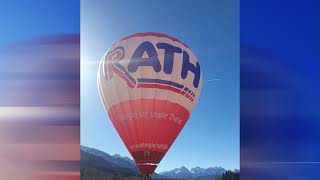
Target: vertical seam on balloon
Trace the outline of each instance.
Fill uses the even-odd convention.
[[[134,141],[134,135],[136,132],[130,128],[133,126],[128,126],[128,130],[130,135],[130,142],[133,143]],[[131,103],[131,101],[127,101],[130,103],[128,103],[129,109],[129,113],[133,114],[133,110],[131,106],[132,101]],[[130,93],[130,90],[132,90],[131,88],[129,91],[126,91],[128,95],[129,99],[133,99],[131,98],[132,92],[132,91]],[[128,40],[129,42],[128,38],[125,42],[125,49],[128,49],[128,43],[129,45]],[[135,119],[134,115],[132,121],[129,121],[129,123],[133,123],[135,122],[134,117]],[[124,57],[125,59],[125,54],[129,54],[125,52]]]
[[[169,99],[168,101],[169,94],[170,94],[168,90],[167,91],[166,104],[165,102],[166,106],[166,112],[168,112],[168,103]],[[167,127],[166,131],[167,130],[169,130],[169,126],[171,125],[168,125],[169,124],[172,124],[170,123],[167,124]],[[170,76],[170,80],[171,82],[174,75],[172,76]],[[160,160],[161,162],[163,155],[159,160],[158,164],[159,162],[160,164]],[[172,68],[174,68],[174,60],[173,63]],[[168,134],[166,137],[166,141],[168,138]],[[166,151],[164,152],[165,154],[168,150],[167,148]]]
[[[142,124],[142,128],[145,129],[145,123],[146,119],[143,119]],[[144,144],[146,140],[146,136],[144,133],[143,138],[143,142]],[[145,42],[145,37],[143,37],[142,40],[142,42]],[[153,91],[153,98],[155,94],[155,91]],[[141,96],[141,98],[142,98],[142,97]],[[152,108],[152,110],[153,110],[153,109]]]
[[[140,106],[143,106],[139,108],[144,109],[143,104],[142,97],[143,97],[142,93],[143,89],[139,89],[140,96],[139,97],[140,101],[139,99],[140,103]],[[138,120],[135,124],[136,127],[135,127],[137,131],[138,132],[139,132],[138,129],[138,123],[140,122],[142,124],[145,118],[141,118],[139,122]],[[141,69],[141,68],[138,68],[138,72],[141,77],[141,72],[142,74]],[[140,43],[144,42],[144,39],[140,40],[143,41]],[[137,141],[137,144],[141,142]],[[138,137],[140,138],[140,133]]]
[[[127,137],[130,143],[130,139],[131,135],[129,138],[127,131],[125,130],[127,129],[123,122],[120,120],[114,120],[119,122],[117,122],[120,127],[116,128],[117,131],[119,135],[126,147],[128,147],[124,140],[121,136],[118,130],[122,129],[123,133],[126,134],[124,137]],[[118,93],[118,88],[117,83],[114,83],[112,87],[114,88],[112,88],[113,90],[113,94],[115,94],[118,99],[122,99],[121,98]],[[123,108],[121,103],[120,105],[121,101],[119,104],[120,115],[121,114],[125,115],[124,114],[125,110],[124,112]],[[114,81],[114,80],[115,79],[111,80]],[[113,77],[116,78],[118,77]],[[113,125],[115,126],[114,123]],[[119,128],[121,129],[118,129]]]
[[[155,142],[152,142],[156,144],[161,144],[161,140],[159,136],[157,136],[157,139],[155,139]],[[157,72],[156,79],[159,79],[159,75]],[[164,63],[164,59],[165,53],[163,53],[163,65]],[[156,100],[154,98],[153,102],[154,104]],[[161,53],[158,53],[158,58],[160,58],[159,55]],[[158,37],[159,39],[161,38],[159,37]],[[156,92],[158,92],[157,90]]]
[[[173,127],[173,123],[168,123],[167,126],[167,130],[168,130],[175,129],[171,127]],[[170,143],[171,144],[167,144],[168,146],[168,148],[165,153],[166,153],[173,142],[170,138],[170,141],[166,141]],[[175,103],[180,102],[177,100],[177,96],[173,96],[174,100]],[[173,77],[171,76],[170,76],[170,80],[171,82]],[[183,88],[183,86],[180,90],[180,93],[178,94],[181,94],[181,92]],[[181,81],[180,83],[181,80],[179,80],[179,83],[177,83],[182,85]],[[177,80],[175,76],[175,74],[173,75],[175,79],[176,80]],[[169,140],[169,138],[167,135],[166,139]],[[174,64],[173,63],[173,68],[174,68]],[[161,159],[162,161],[163,156]],[[168,99],[167,102],[168,104]],[[174,63],[176,62],[172,62]]]
[[[155,142],[156,143],[160,144],[159,143],[159,139],[158,138],[160,137],[158,137]],[[158,73],[156,73],[156,79],[160,79],[158,77]],[[161,37],[157,37],[157,41],[159,42],[160,38]],[[153,99],[153,103],[155,106],[155,101],[157,100]],[[158,52],[158,57],[157,57],[159,60],[160,56],[159,58],[159,54]],[[156,90],[155,93],[158,92],[157,91],[155,87],[154,89]],[[152,126],[154,124],[153,120],[152,122]],[[153,108],[155,108],[154,105]],[[157,130],[159,130],[158,128]],[[162,66],[162,68],[163,68],[163,67]],[[156,95],[157,94],[155,94],[155,95]]]

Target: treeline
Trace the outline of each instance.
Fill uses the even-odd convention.
[[[229,171],[229,170],[227,171],[220,176],[218,176],[217,175],[216,180],[240,180],[240,172]]]
[[[92,168],[81,168],[81,180],[140,180],[144,179],[140,176],[138,175],[126,175],[118,173],[107,172],[99,170],[100,169]]]

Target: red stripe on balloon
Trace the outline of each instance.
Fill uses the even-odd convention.
[[[158,84],[138,84],[138,86],[136,87],[141,88],[156,88],[161,89],[168,90],[178,93],[180,93],[181,90],[170,86]]]
[[[171,86],[164,85],[158,84],[138,84],[137,87],[140,88],[155,88],[167,90],[175,92],[181,94],[187,98],[192,102],[193,102],[193,98],[191,97],[190,96],[187,92],[184,91]]]

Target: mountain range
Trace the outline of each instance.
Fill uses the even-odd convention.
[[[142,176],[139,173],[139,171],[133,160],[127,157],[123,157],[118,154],[114,155],[110,155],[102,151],[92,148],[84,146],[80,146],[81,160],[81,179],[86,180],[90,180],[107,179],[110,177],[109,179],[141,179]],[[227,170],[221,167],[212,167],[206,168],[196,167],[189,169],[183,166],[182,167],[173,169],[173,170],[161,172],[162,173],[154,173],[152,176],[153,179],[171,180],[175,179],[194,180],[192,179],[203,180],[213,180],[217,176],[222,175]]]
[[[191,170],[187,169],[186,167],[182,166],[183,167],[173,169],[173,170],[159,173],[159,175],[166,177],[168,177],[178,179],[193,179],[197,178],[200,179],[204,179],[199,177],[206,177],[212,179],[214,178],[211,178],[220,175],[221,175],[227,170],[221,167],[217,167],[201,168],[199,167],[191,168]]]

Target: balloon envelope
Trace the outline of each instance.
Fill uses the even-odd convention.
[[[186,123],[198,99],[202,85],[202,81],[199,62],[188,46],[181,42],[177,39],[163,34],[155,33],[138,33],[126,37],[115,43],[107,52],[102,59],[99,67],[98,78],[98,88],[103,103],[114,126],[136,163],[141,173],[145,175],[152,174],[157,166],[168,150]]]

